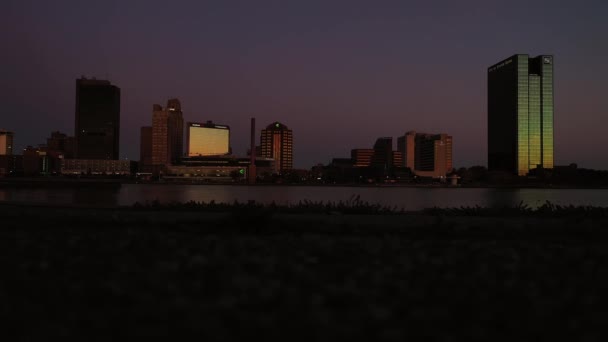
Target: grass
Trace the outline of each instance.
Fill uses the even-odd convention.
[[[158,204],[153,202],[120,209],[84,209],[0,206],[0,266],[7,271],[0,283],[0,310],[7,335],[26,340],[54,337],[79,336],[92,340],[158,336],[173,338],[189,333],[210,341],[258,339],[308,341],[360,340],[402,341],[408,337],[435,341],[480,340],[512,341],[558,339],[603,341],[608,283],[608,239],[604,208],[539,207],[431,209],[411,214],[363,203],[354,198],[349,202],[329,204],[306,202],[291,206],[262,206],[253,202],[230,205],[211,203]]]

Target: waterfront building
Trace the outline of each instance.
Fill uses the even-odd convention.
[[[409,168],[415,174],[419,176],[438,178],[444,177],[453,170],[452,136],[444,133],[438,134],[417,133],[414,131],[408,131],[405,135],[398,138],[398,149],[404,156],[400,165]]]
[[[22,161],[23,165],[23,175],[28,176],[33,176],[46,175],[59,172],[60,166],[60,159],[58,155],[49,153],[47,146],[43,145],[39,145],[38,147],[28,146],[23,150],[23,156]]]
[[[226,125],[217,125],[210,121],[205,122],[207,123],[199,123],[191,122],[187,123],[187,151],[186,155],[189,157],[206,156],[212,156],[227,155],[231,153],[230,144],[230,128]]]
[[[152,136],[152,149],[151,162],[155,170],[161,170],[165,166],[177,163],[183,156],[183,115],[181,109],[181,105],[178,99],[169,99],[166,109],[157,104],[153,105]]]
[[[393,168],[398,168],[402,167],[403,161],[403,156],[401,152],[399,151],[392,151],[392,154]]]
[[[95,160],[79,159],[63,159],[61,163],[61,173],[65,175],[71,175],[69,174],[79,175],[83,174],[88,175],[130,175],[136,172],[137,166],[136,162],[128,160],[117,160],[99,159]]]
[[[23,156],[14,154],[10,155],[0,155],[0,177],[8,176],[23,175]]]
[[[177,180],[182,179],[195,182],[200,181],[204,182],[209,181],[244,181],[248,178],[251,162],[251,158],[238,158],[223,156],[208,156],[204,157],[184,157],[179,164],[168,166],[167,171],[163,178]],[[275,172],[275,160],[266,158],[259,158],[254,161],[256,169],[262,174]]]
[[[104,80],[88,79],[83,77],[76,80],[76,99],[75,122],[76,155],[77,159],[106,159],[115,160],[119,158],[120,118],[120,88],[111,84],[110,81]]]
[[[14,133],[12,132],[0,129],[0,155],[12,155],[13,153],[13,149]]]
[[[271,158],[275,160],[275,172],[280,173],[285,170],[293,169],[293,131],[283,124],[278,122],[274,122],[261,131],[261,155],[265,158]]]
[[[71,137],[64,133],[57,131],[53,131],[55,132],[51,132],[51,136],[47,139],[46,149],[51,155],[59,157],[60,156],[67,159],[73,159],[75,156],[75,138]]]
[[[351,152],[351,160],[354,167],[369,167],[371,164],[372,157],[374,153],[374,149],[352,149]]]
[[[529,171],[538,168],[552,169],[554,164],[554,132],[553,127],[554,105],[553,78],[553,55],[542,55],[532,58],[525,54],[516,54],[489,67],[488,71],[488,170],[493,171],[507,171],[522,176],[528,175]]]
[[[410,132],[406,132],[404,136],[398,137],[397,142],[397,146],[398,150],[402,155],[402,162],[400,166],[408,168],[413,171],[415,168],[415,142],[416,132],[412,131],[408,131]]]

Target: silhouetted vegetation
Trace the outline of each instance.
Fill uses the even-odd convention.
[[[4,307],[4,334],[16,340],[34,340],[77,335],[112,340],[125,336],[176,336],[180,334],[196,334],[205,340],[249,340],[252,336],[264,340],[343,340],[398,341],[425,336],[433,340],[527,340],[532,336],[554,339],[580,340],[580,336],[596,337],[604,328],[603,313],[608,285],[608,228],[605,208],[542,206],[535,210],[522,205],[509,208],[470,208],[438,209],[395,215],[338,215],[339,210],[355,214],[385,210],[354,198],[347,203],[322,204],[304,201],[294,206],[264,206],[251,202],[238,204],[192,203],[163,205],[155,202],[119,209],[85,209],[0,205],[3,220],[0,226],[0,266],[8,271],[0,289]],[[298,211],[317,214],[298,215]]]
[[[332,213],[355,214],[394,214],[403,213],[404,209],[399,209],[395,206],[388,206],[361,200],[359,196],[352,195],[350,199],[345,201],[331,202],[302,200],[295,204],[279,205],[273,202],[270,204],[265,204],[253,201],[243,202],[236,201],[230,204],[226,203],[216,203],[215,201],[205,202],[199,202],[191,201],[183,203],[181,202],[162,203],[157,200],[143,203],[136,202],[132,207],[137,210],[147,210],[184,211],[197,210],[213,212],[254,211],[266,211],[275,213]]]
[[[169,211],[233,212],[263,212],[271,214],[276,213],[354,214],[359,215],[389,215],[406,214],[405,210],[394,206],[388,206],[361,200],[359,196],[352,196],[349,200],[336,202],[311,201],[303,200],[293,204],[279,205],[275,203],[265,204],[253,201],[243,202],[236,201],[232,204],[211,202],[174,202],[164,204],[158,201],[152,201],[144,203],[136,203],[131,207],[136,210]],[[519,205],[497,207],[465,206],[453,208],[429,208],[413,214],[424,214],[450,216],[483,216],[518,217],[522,216],[551,217],[593,217],[597,218],[608,217],[608,208],[591,206],[576,206],[572,205],[562,206],[548,201],[534,209],[520,201]]]

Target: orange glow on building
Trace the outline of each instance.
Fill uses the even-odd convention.
[[[293,136],[292,131],[286,126],[278,122],[274,122],[261,131],[261,156],[265,158],[271,158],[275,160],[275,172],[279,173],[285,170],[293,169]]]

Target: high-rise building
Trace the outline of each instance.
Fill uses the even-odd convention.
[[[0,129],[0,155],[12,155],[13,153],[13,145],[14,133],[9,131],[3,130]]]
[[[145,126],[141,127],[140,134],[140,154],[139,167],[141,172],[147,172],[151,171],[152,161],[152,126]]]
[[[446,134],[416,134],[415,145],[415,160],[414,173],[427,176],[436,177],[445,177],[448,173],[452,171],[452,137]]]
[[[553,168],[554,162],[554,143],[553,120],[554,103],[553,88],[553,55],[543,55],[532,58],[525,54],[516,54],[488,68],[488,170],[503,170],[522,176],[526,175],[531,170],[539,167],[546,168]]]
[[[205,122],[207,123],[197,123],[191,122],[187,123],[187,156],[190,157],[226,155],[230,153],[230,130],[229,126],[223,125],[217,125],[210,121]]]
[[[76,156],[80,159],[119,159],[120,113],[120,88],[111,84],[108,80],[85,79],[85,77],[76,80],[76,99],[75,122]]]
[[[406,167],[413,171],[415,167],[414,165],[415,159],[415,149],[414,151],[415,143],[415,139],[416,133],[413,131],[408,131],[404,136],[398,137],[397,146],[399,151],[402,155],[402,162],[401,167]]]
[[[166,111],[167,109],[170,113],[169,118],[169,126],[170,138],[169,142],[171,151],[171,163],[177,163],[184,155],[184,124],[183,115],[181,109],[181,102],[177,99],[168,100]]]
[[[293,143],[292,130],[288,129],[288,127],[278,122],[274,122],[261,131],[261,153],[263,158],[271,158],[275,160],[275,172],[279,172],[286,170],[293,169]]]
[[[152,165],[157,168],[166,166],[177,163],[183,155],[183,116],[179,100],[175,99],[169,99],[166,109],[157,104],[153,105],[152,140],[152,154],[151,158]]]
[[[414,131],[408,131],[405,135],[398,138],[398,150],[404,155],[400,166],[409,168],[417,175],[436,178],[443,177],[453,170],[452,151],[452,136],[445,134],[435,134],[417,133]]]

